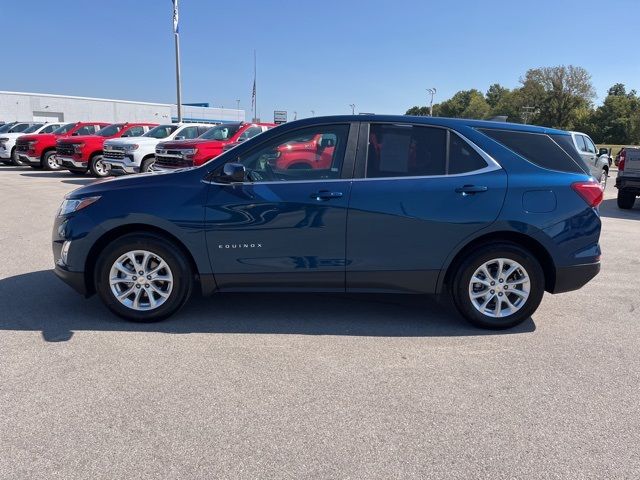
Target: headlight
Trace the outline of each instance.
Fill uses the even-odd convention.
[[[183,156],[188,157],[195,155],[197,153],[197,149],[193,148],[194,149],[185,149],[181,151]]]
[[[124,145],[124,150],[127,151],[131,151],[135,150],[139,148],[139,145],[137,144],[126,144],[128,145]]]
[[[64,216],[80,210],[92,204],[101,198],[100,196],[95,196],[93,197],[87,197],[79,199],[65,199],[62,203],[58,210],[57,215],[60,216]]]
[[[85,144],[83,143],[79,143],[77,144],[73,144],[74,151],[77,153],[80,153]]]
[[[30,150],[33,150],[37,142],[38,141],[30,141],[27,143],[29,151]]]
[[[8,141],[10,139],[8,138],[0,138],[0,143],[4,143]]]

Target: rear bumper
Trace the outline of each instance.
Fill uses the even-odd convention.
[[[554,287],[550,292],[553,293],[560,293],[567,292],[579,289],[585,285],[599,273],[601,266],[600,262],[593,263],[564,267],[560,267],[556,268],[556,275]]]
[[[640,176],[636,177],[617,176],[615,185],[617,189],[624,190],[622,189],[631,191],[640,192]]]

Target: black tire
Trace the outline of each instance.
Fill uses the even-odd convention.
[[[636,197],[635,193],[631,193],[619,190],[617,196],[617,204],[620,209],[632,209],[634,205]]]
[[[60,165],[57,164],[53,159],[55,155],[56,151],[50,150],[52,151],[45,152],[42,157],[41,162],[41,166],[44,170],[49,171],[56,171],[61,169]]]
[[[149,233],[132,233],[119,238],[108,245],[101,253],[96,263],[95,278],[96,291],[106,306],[115,314],[125,319],[137,322],[152,322],[164,319],[178,311],[186,302],[191,294],[193,286],[193,273],[188,261],[177,246],[160,236]],[[118,258],[132,250],[145,250],[160,256],[169,266],[173,279],[173,287],[166,301],[157,308],[143,311],[124,306],[113,294],[109,281],[111,268]]]
[[[498,243],[479,247],[467,255],[457,266],[451,286],[451,293],[456,307],[464,318],[477,327],[488,329],[506,329],[516,326],[532,316],[541,302],[545,288],[545,279],[543,270],[536,258],[527,250],[515,244],[509,243]],[[516,312],[500,318],[481,313],[472,302],[469,291],[472,277],[478,268],[487,262],[500,258],[505,258],[519,263],[526,271],[529,278],[529,295]],[[510,292],[504,293],[505,297],[518,298]],[[490,305],[492,301],[488,300],[485,305]]]
[[[15,166],[24,166],[27,164],[26,163],[20,160],[17,155],[14,147],[11,152],[11,157],[9,162],[8,163]]]
[[[152,166],[155,162],[155,157],[149,157],[151,158],[147,158],[142,161],[140,169],[140,173],[152,172],[151,171]]]
[[[103,154],[97,154],[93,155],[89,161],[89,170],[92,175],[98,178],[102,178],[106,177],[110,175],[110,169],[103,161]]]

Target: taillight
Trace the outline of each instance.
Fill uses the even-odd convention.
[[[603,198],[603,189],[599,183],[592,181],[586,181],[584,182],[576,182],[571,185],[572,189],[591,207],[596,207],[602,202]]]
[[[624,171],[625,164],[625,160],[626,156],[624,151],[620,154],[620,158],[618,166],[619,171]]]

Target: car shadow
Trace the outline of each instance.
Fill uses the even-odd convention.
[[[599,209],[600,215],[603,217],[636,220],[640,220],[640,199],[636,199],[633,209],[627,210],[620,209],[617,205],[617,198],[610,198],[605,200],[600,204]]]
[[[87,185],[94,182],[98,180],[98,179],[91,177],[79,177],[71,174],[67,172],[63,172],[41,171],[43,172],[29,173],[20,173],[21,176],[37,178],[51,178],[62,179],[61,182],[62,183],[73,185],[81,185],[79,186]]]
[[[246,334],[278,334],[403,337],[477,336],[527,333],[535,331],[535,324],[531,318],[515,328],[499,331],[477,329],[462,319],[448,303],[442,304],[427,296],[383,294],[344,294],[222,293],[206,298],[194,296],[184,309],[169,319],[155,323],[132,323],[112,315],[95,296],[85,300],[55,277],[50,269],[10,277],[0,280],[0,304],[2,308],[0,319],[0,330],[39,331],[46,342],[63,342],[71,339],[75,331],[105,331],[154,332],[172,334],[203,333]],[[37,295],[37,301],[27,301],[31,294]]]
[[[0,164],[0,171],[6,170],[9,171],[32,171],[33,169],[29,166],[23,166],[9,165],[1,163]]]

